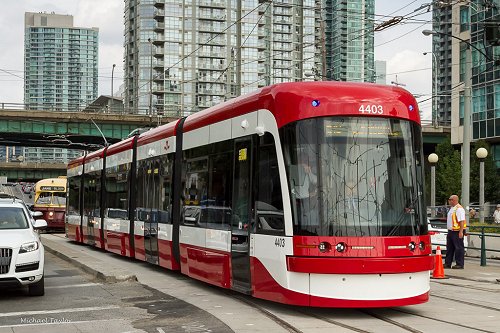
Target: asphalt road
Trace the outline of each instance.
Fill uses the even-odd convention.
[[[104,283],[93,278],[69,263],[46,252],[45,281],[45,297],[29,297],[25,289],[9,290],[0,290],[0,333],[35,332],[40,333],[51,332],[104,332],[108,333],[121,332],[233,332],[224,323],[200,309],[183,301],[155,290],[136,282]]]

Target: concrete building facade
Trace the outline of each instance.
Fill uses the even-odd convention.
[[[98,90],[98,28],[90,28],[74,27],[73,22],[73,16],[50,13],[39,13],[25,12],[25,33],[24,84],[24,102],[27,109],[36,110],[74,111],[81,111],[97,98]],[[80,155],[80,151],[64,149],[25,147],[23,151],[23,160],[27,162],[65,162]]]
[[[453,25],[450,34],[468,42],[473,45],[472,50],[472,82],[471,115],[471,141],[486,140],[491,146],[491,154],[499,170],[500,168],[500,67],[497,63],[500,47],[491,44],[492,41],[488,41],[485,35],[487,22],[500,22],[499,5],[487,6],[482,3],[471,2],[467,4],[457,4],[452,6],[452,21],[461,23]],[[446,56],[451,58],[449,69],[451,73],[451,140],[452,144],[463,144],[464,105],[466,101],[464,97],[464,86],[465,72],[467,68],[466,55],[468,44],[452,37],[451,44],[451,53]]]
[[[184,115],[201,110],[226,100],[274,83],[294,81],[334,79],[339,80],[374,81],[373,44],[373,0],[346,1],[318,0],[285,0],[277,2],[262,0],[125,0],[125,67],[125,111],[146,114]]]
[[[73,27],[73,17],[69,15],[61,15],[53,13],[35,13],[25,12],[25,22],[24,101],[29,109],[68,111],[78,111],[84,108],[97,97],[98,85],[98,28]]]

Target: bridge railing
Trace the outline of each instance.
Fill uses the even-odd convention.
[[[89,105],[85,107],[69,107],[68,109],[64,109],[60,106],[52,106],[32,104],[0,102],[0,110],[6,110],[19,111],[23,110],[30,111],[36,110],[43,111],[66,112],[74,112],[93,113],[127,115],[150,115],[156,117],[179,117],[187,115],[195,111],[186,111],[182,112],[178,104],[170,107],[166,106],[169,110],[162,109],[162,106],[154,106],[151,110],[148,108],[125,108],[121,102],[117,102],[113,103],[96,105]]]

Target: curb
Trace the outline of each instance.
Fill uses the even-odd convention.
[[[78,260],[52,248],[48,243],[52,242],[50,240],[44,239],[43,244],[46,251],[66,261],[79,268],[98,279],[107,283],[116,283],[120,282],[133,281],[137,282],[138,280],[135,274],[127,275],[108,275],[96,269],[85,264]]]

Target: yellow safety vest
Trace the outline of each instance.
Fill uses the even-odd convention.
[[[457,217],[456,212],[458,209],[459,208],[464,208],[459,204],[456,205],[456,206],[452,208],[452,230],[455,231],[459,231],[460,229],[460,225]],[[463,227],[465,230],[466,226],[466,220],[465,218]]]

